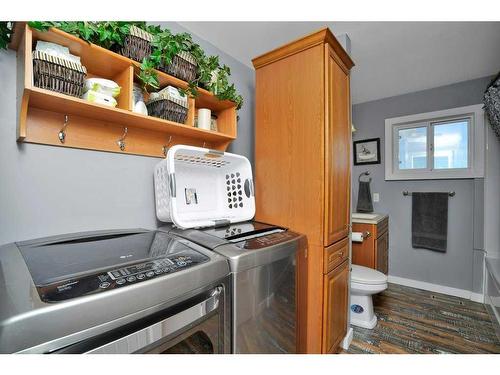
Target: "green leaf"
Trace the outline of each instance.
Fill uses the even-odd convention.
[[[41,31],[47,31],[52,25],[52,23],[50,22],[36,21],[30,21],[29,20],[28,25],[34,29]]]
[[[11,40],[13,23],[10,21],[0,21],[0,49],[7,49],[7,47]]]

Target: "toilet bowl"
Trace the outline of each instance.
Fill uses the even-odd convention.
[[[350,323],[353,325],[365,328],[372,329],[377,325],[377,319],[373,309],[372,295],[379,293],[387,289],[387,276],[379,271],[366,267],[352,264],[351,281],[351,295],[350,318]]]

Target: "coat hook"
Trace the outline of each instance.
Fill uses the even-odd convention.
[[[59,132],[58,135],[60,142],[64,144],[65,142],[66,133],[66,129],[68,125],[69,121],[69,119],[68,115],[65,115],[64,118],[64,122],[63,126]]]
[[[163,153],[166,158],[167,154],[169,147],[172,142],[172,136],[169,136],[169,138],[166,145],[165,144],[162,148]]]
[[[126,144],[125,143],[125,139],[127,135],[128,131],[128,128],[126,127],[124,127],[124,132],[120,139],[117,142],[118,145],[121,151],[124,151],[125,149]]]

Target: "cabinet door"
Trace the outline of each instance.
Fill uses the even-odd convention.
[[[353,232],[360,232],[366,235],[362,243],[356,242],[352,242],[352,263],[354,264],[363,266],[375,269],[376,267],[375,245],[376,239],[376,226],[372,224],[360,223],[353,223],[352,228]]]
[[[323,329],[323,344],[322,353],[331,353],[337,351],[338,346],[346,334],[347,329],[348,299],[348,277],[349,271],[348,266],[349,262],[348,260],[324,276],[324,298]]]
[[[326,44],[325,51],[326,79],[325,84],[325,110],[326,114],[325,139],[325,214],[324,245],[327,246],[347,236],[349,232],[351,179],[350,174],[351,131],[350,110],[350,103],[349,72],[338,59],[331,48]]]
[[[389,273],[388,272],[388,242],[389,244],[388,238],[389,234],[387,230],[381,235],[377,238],[376,244],[377,270],[385,274]]]

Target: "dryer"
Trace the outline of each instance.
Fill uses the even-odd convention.
[[[201,229],[191,229],[183,230],[171,227],[159,228],[169,232],[169,234],[187,239],[227,258],[230,265],[232,289],[232,353],[297,353],[297,268],[296,255],[298,250],[306,246],[306,237],[282,227],[253,221],[249,221],[226,226]]]

